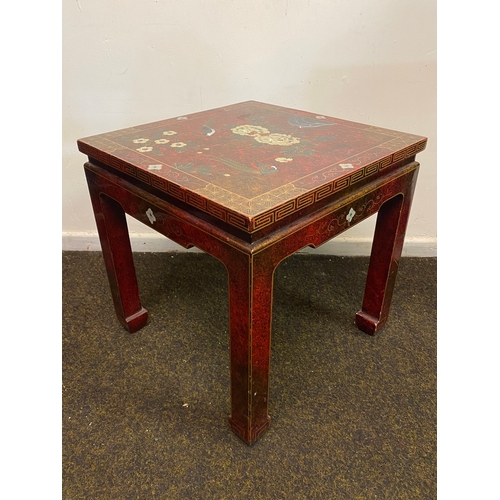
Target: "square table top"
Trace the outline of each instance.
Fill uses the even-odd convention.
[[[233,226],[251,233],[338,192],[367,177],[379,175],[382,170],[425,149],[427,141],[425,137],[259,102],[249,101],[97,135],[78,140],[78,149],[91,158],[101,161]]]

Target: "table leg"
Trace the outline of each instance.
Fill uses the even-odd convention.
[[[414,172],[413,180],[404,195],[400,194],[384,203],[378,213],[365,290],[362,309],[356,316],[356,323],[359,329],[373,336],[387,321],[401,254],[404,242],[404,238],[410,211],[417,171]]]
[[[147,323],[148,313],[141,305],[135,270],[125,214],[124,210],[118,202],[100,193],[99,188],[88,179],[89,189],[103,255],[116,313],[119,320],[128,331],[132,333],[143,327]]]
[[[231,363],[231,414],[229,422],[236,434],[247,444],[252,444],[269,427],[271,419],[268,414],[271,324],[272,312],[273,276],[274,267],[266,265],[262,258],[240,253],[228,264],[229,282],[230,349]]]

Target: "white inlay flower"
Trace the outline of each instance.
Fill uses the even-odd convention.
[[[253,136],[260,134],[268,134],[269,130],[266,128],[260,126],[248,125],[240,125],[242,126],[238,126],[231,129],[233,133],[240,135],[244,135]]]
[[[169,146],[177,148],[185,147],[186,145],[186,143],[182,142],[175,142],[177,143],[173,143]]]
[[[135,149],[140,152],[149,152],[153,150],[153,148],[151,147],[143,147]]]
[[[133,139],[133,143],[138,144],[143,144],[148,142],[149,140],[150,139],[143,138],[139,138],[134,140]]]
[[[293,158],[292,158],[279,157],[274,159],[278,162],[284,163],[293,161]]]
[[[154,141],[156,142],[154,143],[161,144],[166,144],[170,142],[170,140],[166,139],[159,139]]]
[[[350,169],[355,167],[351,164],[349,163],[347,164],[339,164],[339,166],[343,169]]]
[[[153,164],[155,165],[150,165],[148,166],[148,170],[160,170],[162,169],[162,165],[160,164]]]
[[[151,208],[148,208],[147,212],[146,210],[146,214],[151,224],[153,224],[156,220],[156,218]]]
[[[326,119],[326,117],[322,115],[318,115],[320,116],[315,116],[316,119]]]
[[[350,210],[346,217],[347,221],[350,223],[356,214],[356,211],[352,208],[350,208]]]
[[[178,117],[177,120],[187,120],[188,118],[183,116],[182,117]]]
[[[283,146],[295,144],[300,142],[300,140],[290,135],[286,134],[271,133],[267,135],[255,135],[254,138],[258,142],[271,145],[276,145]]]
[[[178,133],[176,132],[171,130],[169,131],[165,131],[164,130],[163,135],[172,136],[170,135],[175,135]]]

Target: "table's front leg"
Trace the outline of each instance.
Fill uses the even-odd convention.
[[[356,324],[363,332],[373,335],[386,323],[390,307],[404,241],[418,170],[415,170],[409,180],[404,192],[389,200],[382,205],[378,213],[371,254],[362,308],[356,315]]]
[[[91,173],[87,172],[87,180],[103,255],[116,313],[118,318],[125,328],[132,333],[140,329],[147,323],[148,313],[141,305],[133,258],[126,219],[124,210],[118,202],[101,193],[100,189]]]
[[[236,434],[246,443],[250,445],[269,427],[271,419],[268,414],[270,356],[270,345],[272,309],[273,279],[274,266],[261,257],[237,253],[230,263],[226,264],[229,276],[230,353],[231,361],[231,414],[229,422]]]

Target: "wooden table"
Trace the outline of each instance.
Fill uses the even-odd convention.
[[[231,375],[231,427],[245,443],[251,444],[271,425],[268,410],[273,276],[278,263],[306,246],[317,247],[374,213],[378,213],[362,309],[356,316],[356,324],[364,333],[373,334],[383,326],[387,319],[419,166],[415,159],[416,154],[425,149],[427,138],[254,101],[250,101],[85,138],[78,141],[78,149],[88,157],[85,170],[116,313],[122,324],[132,333],[146,325],[148,314],[141,304],[126,221],[126,213],[186,248],[195,246],[220,260],[228,271]]]

